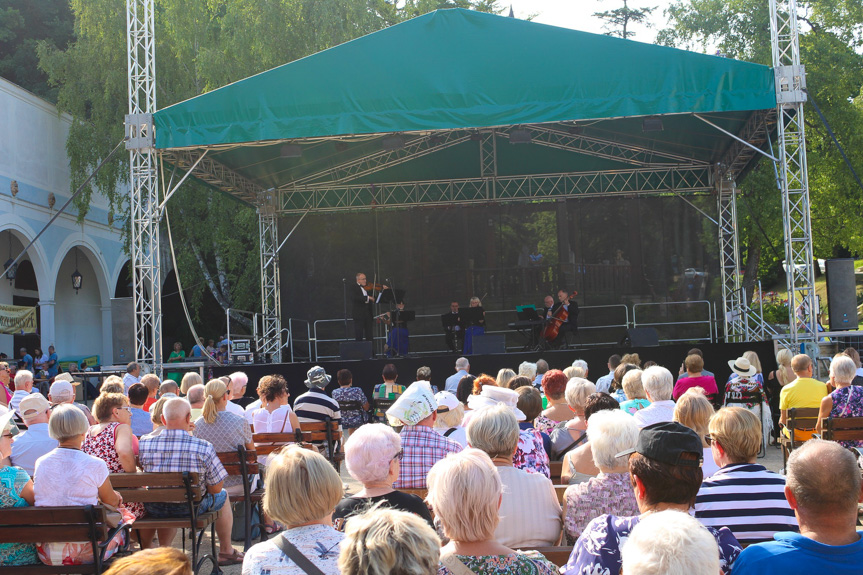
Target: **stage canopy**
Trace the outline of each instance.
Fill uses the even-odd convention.
[[[160,110],[155,115],[156,145],[168,163],[189,170],[207,149],[207,156],[192,169],[195,177],[252,204],[260,205],[262,194],[273,198],[277,213],[412,205],[544,199],[606,194],[698,193],[712,190],[715,177],[738,178],[759,154],[721,129],[765,150],[775,121],[776,98],[773,71],[770,67],[460,9],[435,11]]]

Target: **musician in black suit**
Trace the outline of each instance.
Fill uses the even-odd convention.
[[[373,338],[373,311],[374,297],[371,290],[366,290],[367,279],[364,273],[358,273],[356,276],[356,284],[352,284],[349,288],[349,294],[352,305],[352,317],[354,322],[355,340],[360,342],[364,339],[371,342]],[[389,289],[386,285],[382,289]]]
[[[462,322],[459,313],[459,305],[457,301],[451,301],[451,309],[449,313],[442,314],[441,318],[443,327],[445,331],[445,341],[448,348],[451,352],[461,351],[457,340],[461,338],[462,330]]]
[[[558,301],[551,309],[551,318],[563,307],[567,309],[567,319],[560,326],[558,335],[552,343],[552,347],[558,347],[566,342],[566,333],[576,334],[578,329],[577,322],[579,311],[578,303],[574,300],[570,301],[570,293],[565,289],[560,289],[557,294]]]

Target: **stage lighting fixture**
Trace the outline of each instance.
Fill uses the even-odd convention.
[[[381,146],[383,150],[388,150],[390,151],[403,149],[405,146],[405,138],[399,134],[395,134],[390,136],[384,137],[381,142]]]
[[[522,128],[511,130],[509,139],[511,144],[526,144],[531,143],[532,137],[530,130]]]
[[[664,129],[662,118],[658,117],[654,117],[650,118],[644,118],[642,126],[642,132],[648,132],[663,131]]]
[[[296,144],[283,144],[280,149],[280,156],[283,158],[297,158],[302,157],[302,150],[300,146]]]

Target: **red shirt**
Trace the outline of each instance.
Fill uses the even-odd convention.
[[[718,388],[714,377],[701,375],[697,377],[687,377],[678,379],[674,387],[672,396],[675,401],[684,393],[689,389],[695,387],[702,387],[705,391],[706,395],[711,396],[715,396],[718,392]]]
[[[157,400],[157,398],[153,397],[148,397],[142,409],[149,412],[150,408]]]

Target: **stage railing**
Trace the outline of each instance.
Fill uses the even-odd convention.
[[[289,347],[291,362],[301,361],[302,360],[314,361],[314,357],[312,354],[312,346],[314,341],[311,335],[310,326],[310,322],[306,320],[291,318],[288,322],[287,344]],[[303,358],[299,352],[300,347],[306,347],[306,354]],[[295,346],[295,342],[300,344],[305,343],[305,346]]]
[[[701,341],[715,343],[714,326],[716,322],[712,302],[705,300],[696,301],[648,303],[641,303],[633,304],[633,328],[651,327],[657,330],[660,343],[670,343],[691,341],[696,342]],[[693,310],[702,315],[706,310],[706,319],[689,319],[695,316]],[[676,337],[670,337],[672,327]]]

